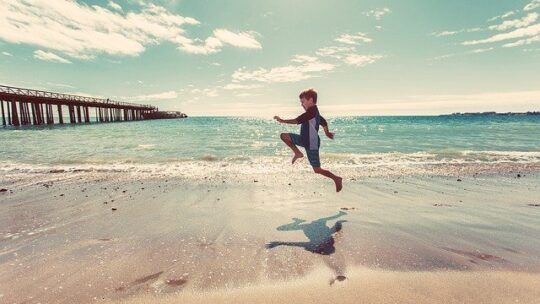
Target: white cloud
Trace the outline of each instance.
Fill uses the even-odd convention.
[[[117,11],[121,12],[123,11],[122,7],[118,4],[110,0],[109,0],[108,5],[111,8]]]
[[[56,83],[46,82],[47,85],[53,86],[57,87],[66,88],[74,89],[75,87],[68,84]]]
[[[482,53],[490,51],[494,49],[495,48],[491,47],[489,48],[485,48],[475,49],[470,52],[472,53]]]
[[[532,0],[531,2],[526,5],[523,9],[525,10],[523,11],[528,11],[536,9],[536,8],[540,7],[540,0]]]
[[[234,33],[228,30],[224,29],[218,29],[214,31],[214,37],[223,42],[231,45],[237,47],[243,48],[258,49],[262,48],[261,44],[254,38],[254,32],[248,32]]]
[[[513,10],[489,19],[488,22],[497,20],[501,20],[500,24],[495,24],[487,27],[486,30],[499,31],[504,33],[495,33],[490,37],[484,39],[468,40],[461,42],[461,44],[466,46],[502,42],[509,40],[518,40],[513,42],[508,42],[502,45],[502,47],[512,47],[530,44],[539,40],[535,37],[540,35],[540,26],[537,22],[540,16],[537,12],[530,12],[522,17],[510,20],[503,20],[521,11],[519,10]],[[483,28],[475,28],[456,31],[435,32],[431,34],[439,37],[453,35],[463,32],[481,31]],[[492,50],[494,48],[483,48],[461,53],[463,54],[480,53]],[[525,11],[536,8],[535,3],[540,3],[540,0],[535,0],[527,5]],[[437,57],[434,59],[440,59],[455,56],[452,54]]]
[[[454,35],[460,32],[461,31],[443,31],[441,32],[434,32],[431,34],[437,37],[448,36]]]
[[[494,50],[493,46],[488,48],[481,48],[475,49],[468,51],[460,53],[452,53],[439,56],[429,59],[430,60],[440,60],[453,57],[466,55],[483,53],[486,52]]]
[[[325,73],[333,70],[343,63],[354,66],[361,67],[375,62],[382,58],[382,55],[367,55],[357,54],[355,46],[358,41],[371,42],[372,40],[362,33],[358,33],[354,35],[344,34],[339,36],[335,41],[342,43],[348,44],[348,46],[330,46],[319,48],[315,53],[318,57],[311,55],[296,55],[291,58],[289,64],[275,67],[269,69],[261,67],[257,69],[249,70],[244,67],[236,70],[232,75],[232,84],[225,86],[226,89],[244,88],[245,85],[239,86],[235,86],[243,82],[275,83],[290,82],[295,82],[321,76]],[[319,57],[324,57],[324,61]]]
[[[101,95],[86,93],[87,92],[72,91],[70,92],[66,92],[66,94],[68,94],[80,96],[96,98],[108,98],[106,97]]]
[[[447,54],[443,55],[431,58],[428,60],[440,60],[448,58],[454,57],[458,54]]]
[[[503,47],[510,48],[510,47],[514,47],[531,44],[535,42],[539,42],[540,40],[540,35],[530,38],[524,39],[519,40],[515,42],[504,44]]]
[[[234,83],[232,83],[225,85],[223,88],[226,90],[247,90],[261,87],[262,86],[258,84],[254,84],[246,85]]]
[[[385,57],[381,55],[370,55],[358,54],[355,47],[342,47],[332,46],[328,47],[321,48],[316,51],[316,54],[322,57],[328,57],[337,59],[348,65],[352,65],[360,67],[373,63]]]
[[[314,61],[294,62],[288,65],[275,67],[270,69],[260,68],[250,71],[246,70],[245,68],[241,68],[235,71],[232,76],[233,82],[251,81],[268,83],[291,82],[296,82],[318,76],[322,72],[332,71],[335,67],[334,64],[322,62],[318,59]]]
[[[305,63],[314,62],[318,61],[318,58],[316,57],[305,55],[295,55],[291,61],[299,63]]]
[[[522,18],[521,19],[507,20],[502,23],[498,25],[493,25],[488,28],[492,30],[504,31],[513,28],[520,28],[525,27],[533,23],[537,20],[539,16],[538,13],[533,12]]]
[[[358,42],[363,42],[368,43],[372,41],[372,39],[368,37],[365,33],[358,32],[357,34],[352,34],[354,35],[348,34],[343,34],[339,37],[334,40],[342,43],[354,45],[360,43]]]
[[[379,20],[386,14],[390,13],[390,9],[386,7],[384,8],[380,8],[373,10],[368,11],[363,13],[364,15],[369,17],[373,17],[377,20]]]
[[[324,47],[317,50],[316,53],[318,56],[329,57],[340,59],[342,58],[344,53],[348,52],[352,52],[355,51],[355,47],[337,46],[332,46],[328,47]]]
[[[115,7],[110,9],[96,5],[91,6],[68,0],[48,0],[22,1],[0,0],[0,29],[0,39],[11,43],[35,45],[59,52],[71,57],[85,60],[93,58],[99,54],[104,54],[124,56],[137,56],[146,50],[147,46],[169,42],[177,45],[179,49],[189,53],[204,54],[219,52],[225,44],[242,48],[261,48],[260,44],[256,41],[251,32],[244,32],[236,33],[223,29],[214,30],[213,35],[204,40],[188,38],[185,32],[184,26],[201,24],[197,19],[174,14],[162,7],[149,3],[139,2],[141,6],[138,11],[118,12]],[[113,2],[109,2],[109,7],[117,5]]]
[[[505,13],[504,14],[493,17],[489,19],[488,18],[488,22],[490,22],[500,19],[504,19],[511,16],[515,14],[515,12],[513,11],[509,11]]]
[[[475,32],[482,31],[482,28],[478,27],[474,28],[466,29],[463,31],[468,32]]]
[[[473,40],[462,42],[463,45],[474,45],[481,44],[498,42],[513,39],[523,38],[536,36],[540,34],[540,24],[536,24],[527,27],[518,29],[510,32],[498,34],[493,36],[489,38],[478,40]]]
[[[369,55],[353,54],[349,54],[344,58],[344,62],[350,65],[358,66],[359,67],[374,63],[375,62],[379,60],[384,57],[381,55]]]
[[[146,101],[165,100],[174,99],[178,97],[178,95],[176,91],[170,90],[172,91],[167,91],[159,93],[145,95],[129,96],[120,97],[120,99],[131,101],[140,101],[138,102]]]
[[[449,31],[447,30],[448,31],[434,32],[430,34],[437,37],[449,36],[452,36],[457,34],[460,33],[466,32],[467,33],[473,32],[477,32],[482,30],[482,28],[477,27],[475,28],[465,29]]]
[[[11,53],[4,51],[1,53],[6,56],[12,57],[13,55]]]
[[[187,41],[184,36],[174,40],[180,44],[179,48],[187,52],[195,54],[210,54],[220,52],[225,43],[239,48],[260,49],[262,48],[261,44],[253,37],[255,33],[251,32],[246,32],[234,33],[225,29],[217,29],[213,32],[213,36],[208,37],[204,42],[204,44],[193,44],[193,41]]]
[[[63,63],[72,63],[72,62],[51,52],[46,52],[41,50],[37,50],[36,52],[35,50],[33,57],[40,60],[47,61]]]
[[[210,97],[215,97],[219,96],[219,95],[216,89],[207,88],[202,91],[202,92],[205,96]]]
[[[260,96],[260,94],[257,94],[244,92],[243,93],[239,93],[234,96],[241,97],[249,97]]]

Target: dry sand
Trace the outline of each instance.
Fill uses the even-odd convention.
[[[336,194],[328,181],[304,172],[297,176],[267,175],[246,179],[208,177],[195,180],[176,177],[138,176],[127,173],[63,172],[25,177],[4,176],[0,187],[9,190],[0,194],[0,303],[90,303],[94,302],[161,303],[217,302],[378,303],[532,303],[539,298],[540,275],[540,206],[540,177],[534,173],[523,176],[507,175],[378,177],[346,180],[343,192]]]

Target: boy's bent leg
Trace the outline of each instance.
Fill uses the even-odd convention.
[[[313,167],[314,172],[322,175],[332,179],[334,181],[336,189],[336,192],[340,192],[342,189],[342,178],[333,174],[333,173],[320,167]]]
[[[281,133],[280,137],[285,144],[287,144],[292,150],[294,154],[294,155],[292,159],[292,165],[298,158],[302,158],[304,156],[303,154],[298,148],[293,141],[293,140],[290,134],[288,133]]]

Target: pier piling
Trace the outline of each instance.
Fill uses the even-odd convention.
[[[12,125],[11,116],[10,104],[9,101],[6,101],[6,104],[8,116],[8,125]]]
[[[3,126],[6,126],[6,121],[5,117],[4,104],[3,100],[0,99],[1,108],[2,114],[2,118]]]
[[[20,126],[19,119],[17,112],[16,102],[14,101],[11,102],[12,110],[12,124],[15,126]]]
[[[63,120],[62,107],[61,105],[57,105],[58,113],[59,120],[59,124],[63,124]]]

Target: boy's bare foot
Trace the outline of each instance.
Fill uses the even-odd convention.
[[[297,153],[296,152],[292,159],[292,164],[294,164],[297,159],[304,157],[304,155],[300,152],[299,154]]]
[[[340,177],[338,177],[334,180],[336,188],[336,192],[340,192],[342,189],[342,178]]]

